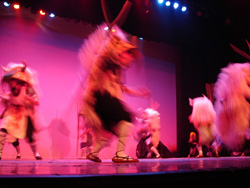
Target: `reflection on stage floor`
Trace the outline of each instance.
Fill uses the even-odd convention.
[[[91,161],[80,159],[55,159],[51,160],[47,159],[39,161],[26,159],[14,160],[2,159],[0,162],[0,183],[6,183],[4,185],[8,187],[9,183],[14,179],[26,185],[24,180],[36,180],[41,185],[49,179],[53,184],[52,179],[54,178],[58,180],[58,177],[62,179],[61,183],[66,183],[65,179],[71,179],[71,184],[72,186],[77,179],[77,185],[84,185],[85,182],[87,186],[94,185],[92,186],[102,187],[114,185],[114,186],[121,185],[120,187],[130,185],[129,182],[134,185],[154,185],[158,183],[153,183],[151,182],[165,183],[179,185],[184,184],[185,182],[203,184],[203,180],[211,182],[206,185],[221,183],[225,181],[237,184],[241,183],[245,185],[250,181],[250,157],[221,157],[217,158],[179,158],[157,159],[140,159],[140,161],[136,163],[114,163],[108,159],[104,159],[102,163],[96,163]],[[112,179],[112,182],[103,181],[108,179]]]

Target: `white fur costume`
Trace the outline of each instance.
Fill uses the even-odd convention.
[[[156,110],[149,108],[148,108],[144,111],[146,115],[146,117],[144,121],[146,122],[146,125],[150,134],[151,134],[151,139],[148,139],[153,146],[156,147],[158,146],[160,139],[160,131],[161,127],[160,120],[160,114]]]
[[[249,127],[250,113],[250,107],[248,99],[250,99],[250,90],[249,86],[250,82],[250,63],[233,63],[235,64],[230,64],[226,67],[222,69],[220,74],[218,75],[218,79],[215,84],[214,92],[215,100],[215,109],[217,116],[216,120],[216,124],[218,132],[218,136],[220,140],[226,147],[230,151],[237,151],[242,149],[246,137],[245,134]]]
[[[146,125],[151,136],[147,141],[148,143],[146,144],[151,145],[151,151],[155,153],[156,157],[160,157],[160,155],[156,148],[158,147],[160,140],[160,131],[161,127],[160,120],[160,113],[155,110],[151,108],[146,108],[144,112],[146,116],[144,121],[146,122]]]
[[[198,97],[193,99],[189,99],[190,106],[193,106],[192,113],[189,118],[190,122],[193,123],[193,124],[195,128],[198,132],[199,138],[199,155],[203,157],[203,154],[201,149],[201,145],[208,146],[213,142],[214,138],[215,127],[214,122],[215,122],[216,114],[214,110],[213,105],[209,99],[205,96],[201,97]]]

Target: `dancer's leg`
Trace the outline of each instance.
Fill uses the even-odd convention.
[[[113,129],[114,133],[116,134],[118,138],[118,142],[117,146],[116,153],[118,156],[123,157],[128,156],[125,154],[125,150],[127,142],[131,135],[134,127],[132,123],[125,121],[120,121]]]
[[[35,130],[33,122],[30,116],[26,117],[28,118],[28,124],[27,133],[27,137],[26,139],[30,146],[35,158],[38,160],[41,160],[42,158],[38,152],[37,151],[36,140],[34,138],[34,132]]]
[[[107,132],[106,134],[103,130],[93,129],[94,143],[92,151],[87,156],[87,158],[93,161],[97,162],[101,162],[101,159],[99,159],[99,153],[101,150],[102,149],[107,145],[108,141]]]
[[[155,154],[156,158],[160,158],[161,157],[158,151],[155,146],[151,146],[150,148],[151,152],[153,152]]]
[[[17,154],[16,159],[20,159],[21,157],[20,148],[19,141],[17,138],[16,141],[11,144],[15,147]]]
[[[6,140],[7,131],[4,129],[0,129],[0,160],[1,160],[3,148]]]
[[[38,152],[37,153],[37,148],[36,143],[29,143],[30,146],[35,158],[38,160],[42,160],[42,158]]]

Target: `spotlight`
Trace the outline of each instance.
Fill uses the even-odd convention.
[[[109,28],[108,26],[107,26],[103,29],[107,31]]]
[[[158,3],[161,4],[163,3],[163,0],[158,0]]]
[[[166,1],[165,5],[168,6],[172,5],[171,4],[171,2],[170,1]]]
[[[180,6],[179,5],[178,3],[174,3],[173,7],[176,9]]]
[[[188,9],[187,8],[186,6],[182,6],[181,11],[184,12]]]
[[[50,16],[52,18],[56,17],[55,16],[55,14],[54,13],[50,13],[49,17]]]
[[[3,1],[3,5],[6,7],[9,7],[10,5],[10,3],[9,3],[5,1],[4,3]]]
[[[14,5],[13,3],[13,8],[17,10],[20,9],[20,5],[16,3]]]
[[[40,15],[43,15],[43,17],[46,13],[42,10],[39,11]]]
[[[143,40],[143,38],[141,37],[139,37],[139,40]]]

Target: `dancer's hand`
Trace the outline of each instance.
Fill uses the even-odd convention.
[[[137,87],[137,89],[130,89],[124,86],[123,89],[125,93],[126,91],[126,93],[131,95],[138,96],[146,98],[148,98],[151,94],[150,90],[148,89],[144,86]]]
[[[148,98],[151,96],[151,92],[148,88],[144,87],[140,87],[139,89],[140,95],[141,97]]]

